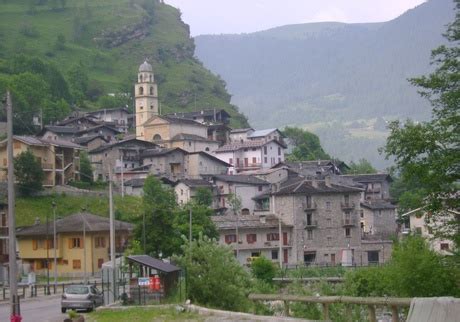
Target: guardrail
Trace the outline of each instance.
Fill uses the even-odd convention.
[[[376,322],[375,306],[386,306],[391,307],[392,315],[392,322],[399,322],[399,307],[409,307],[413,298],[401,298],[379,297],[360,297],[338,296],[301,296],[277,294],[249,294],[249,299],[256,301],[284,301],[284,312],[286,316],[289,316],[289,302],[315,303],[322,304],[323,312],[323,320],[330,320],[329,313],[329,305],[339,303],[348,304],[346,315],[351,319],[352,317],[350,305],[368,305],[369,319],[372,322]]]

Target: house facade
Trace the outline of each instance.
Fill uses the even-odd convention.
[[[98,121],[109,124],[116,129],[122,133],[127,133],[128,129],[132,127],[133,118],[133,114],[126,108],[122,108],[100,109],[102,110],[93,111],[86,114],[86,115],[98,120]]]
[[[186,160],[187,152],[179,148],[174,148],[170,149],[164,148],[156,148],[152,149],[144,150],[141,155],[141,160],[144,169],[148,169],[149,173],[156,176],[161,176],[176,180],[181,178],[185,178],[187,173],[186,164]]]
[[[87,213],[77,213],[56,221],[56,251],[58,276],[77,277],[82,277],[86,270],[87,276],[91,276],[99,271],[103,263],[108,261],[110,252],[109,233],[110,229],[109,218],[102,217]],[[38,223],[32,226],[18,228],[17,235],[19,255],[23,262],[25,272],[32,271],[39,275],[45,275],[48,268],[51,276],[54,271],[54,264],[53,223],[49,221],[48,225]],[[132,224],[115,220],[115,245],[117,254],[121,254],[127,246],[133,228]]]
[[[175,184],[174,189],[176,195],[177,203],[180,205],[184,205],[191,201],[195,198],[197,191],[201,188],[208,189],[212,194],[213,188],[212,184],[208,181],[200,179],[181,179]]]
[[[208,153],[200,151],[202,152],[192,152],[187,154],[185,159],[188,178],[196,178],[209,177],[215,175],[224,175],[228,173],[228,169],[231,165],[223,161]]]

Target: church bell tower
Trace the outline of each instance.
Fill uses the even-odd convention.
[[[140,65],[139,69],[137,82],[135,85],[135,115],[136,137],[137,139],[146,140],[144,136],[144,129],[143,124],[150,118],[155,115],[158,115],[158,93],[157,84],[155,83],[153,70],[151,65],[145,60],[144,63]]]

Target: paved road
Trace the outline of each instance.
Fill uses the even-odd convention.
[[[22,322],[62,322],[67,315],[61,313],[60,302],[60,296],[52,296],[48,297],[41,297],[33,299],[28,300],[21,302],[21,308]],[[9,318],[10,312],[8,303],[0,303],[0,322],[7,322],[11,320]]]

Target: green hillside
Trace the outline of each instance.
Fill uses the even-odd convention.
[[[137,67],[147,58],[153,66],[159,89],[159,94],[163,112],[180,111],[209,108],[224,108],[233,116],[233,126],[247,126],[247,121],[230,103],[230,97],[225,88],[225,83],[202,66],[194,56],[195,45],[189,34],[189,27],[181,21],[180,12],[176,9],[157,0],[77,0],[71,1],[59,0],[2,0],[0,4],[0,89],[8,84],[12,76],[26,71],[13,68],[19,64],[9,62],[20,54],[29,57],[38,57],[58,70],[69,84],[70,96],[51,98],[34,103],[28,102],[35,110],[50,101],[55,103],[62,98],[71,106],[83,107],[87,109],[109,107],[114,104],[113,99],[100,99],[109,93],[131,93],[137,74]],[[84,95],[78,99],[75,77],[76,72],[80,76],[87,77],[84,90],[79,91]],[[28,101],[28,93],[16,101]],[[126,103],[132,105],[132,101],[127,99]]]

